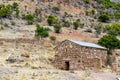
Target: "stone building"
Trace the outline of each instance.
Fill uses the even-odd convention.
[[[112,55],[113,53],[112,58],[112,63],[113,71],[119,71],[120,73],[120,49],[115,49],[114,51],[113,49]]]
[[[88,68],[94,68],[92,69],[96,68],[99,69],[103,67],[101,66],[105,66],[106,62],[107,51],[106,48],[103,47],[96,44],[86,42],[82,42],[73,40],[66,40],[62,42],[61,41],[61,45],[60,43],[56,48],[55,46],[55,56],[54,63],[56,67],[61,69],[68,70],[78,70]]]

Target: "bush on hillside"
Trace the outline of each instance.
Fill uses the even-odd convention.
[[[55,26],[54,24],[54,29],[55,33],[60,33],[61,32],[61,28],[62,28],[60,24],[56,24]]]
[[[32,14],[28,14],[24,16],[26,17],[25,18],[28,23],[28,24],[32,24],[34,20],[34,16]]]
[[[45,38],[49,36],[48,30],[50,29],[46,28],[45,28],[41,26],[38,24],[36,24],[35,36],[37,39],[41,38]]]
[[[100,22],[107,22],[111,19],[108,18],[110,17],[104,14],[103,14],[99,16],[98,19]]]

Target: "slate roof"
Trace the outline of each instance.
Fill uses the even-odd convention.
[[[73,42],[82,46],[90,47],[102,49],[106,49],[106,48],[101,46],[97,44],[86,42],[79,41],[73,40],[68,40],[72,42]]]

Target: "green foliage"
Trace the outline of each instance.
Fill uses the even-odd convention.
[[[108,15],[110,19],[114,19],[114,14],[110,12],[106,12],[106,15]]]
[[[111,35],[106,35],[104,36],[98,40],[98,44],[102,45],[103,46],[104,46],[110,50],[113,49],[119,48],[120,44],[119,38],[118,40],[115,36]]]
[[[112,30],[112,29],[108,31],[107,34],[115,36],[119,35],[118,34],[118,32],[114,30]]]
[[[89,4],[90,2],[90,0],[82,0],[85,2],[83,3]]]
[[[2,6],[0,9],[0,17],[8,17],[12,14],[11,5],[5,5],[7,6]]]
[[[58,6],[54,6],[52,9],[55,11],[60,11],[60,7]]]
[[[111,7],[116,9],[119,10],[120,10],[120,3],[116,3],[112,2],[109,0],[96,0],[99,4],[103,4],[101,5],[107,8],[111,8]]]
[[[86,10],[85,13],[86,15],[90,15],[88,14],[93,15],[95,14],[95,10],[94,9],[92,10]]]
[[[12,9],[17,9],[19,5],[17,4],[19,3],[14,2],[12,6],[14,8]]]
[[[50,36],[50,40],[55,41],[56,39],[56,37],[54,36]]]
[[[26,17],[25,18],[28,23],[28,24],[32,24],[34,20],[34,16],[32,14],[28,14],[24,16]]]
[[[110,0],[95,0],[100,4],[104,4],[102,5],[108,8],[114,6],[114,2],[113,4]]]
[[[62,28],[60,24],[56,24],[55,26],[54,24],[54,29],[55,33],[60,33],[61,29]]]
[[[89,9],[88,11],[87,9],[85,12],[86,15],[89,15],[90,13]]]
[[[95,10],[91,10],[91,14],[94,15],[96,11]]]
[[[120,24],[116,23],[111,24],[113,25],[107,25],[106,28],[106,32],[109,31],[114,31],[116,33],[120,34]]]
[[[120,3],[117,3],[117,5],[116,3],[114,7],[118,10],[120,10]]]
[[[99,21],[104,22],[105,22],[109,21],[109,16],[108,16],[104,14],[103,14],[98,17]]]
[[[53,23],[57,22],[57,18],[55,16],[51,15],[49,15],[47,19],[48,24],[51,26]]]
[[[120,19],[120,11],[116,11],[115,16],[116,19]]]
[[[17,18],[18,17],[20,12],[17,8],[16,13]]]
[[[48,30],[50,29],[46,28],[45,28],[41,26],[38,24],[36,24],[35,36],[37,39],[41,38],[45,38],[49,36]]]
[[[76,22],[73,22],[74,28],[76,31],[80,25],[78,21],[74,21]]]

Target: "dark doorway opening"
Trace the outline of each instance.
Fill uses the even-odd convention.
[[[65,61],[65,66],[66,66],[65,70],[69,70],[70,65],[68,60],[66,63]]]

